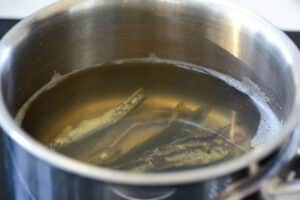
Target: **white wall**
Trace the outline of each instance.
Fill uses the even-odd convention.
[[[300,0],[227,0],[234,2],[250,9],[262,16],[263,16],[272,23],[282,29],[287,30],[300,30]],[[20,18],[28,15],[36,10],[53,2],[58,0],[0,0],[0,18]]]
[[[26,16],[39,9],[56,1],[58,0],[0,0],[0,18],[21,18]]]
[[[239,4],[252,10],[258,14],[262,16],[275,25],[285,30],[296,30],[300,31],[300,0],[229,0],[231,1]]]

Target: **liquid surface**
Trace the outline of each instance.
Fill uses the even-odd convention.
[[[114,63],[91,68],[65,76],[57,78],[35,94],[21,109],[17,117],[23,128],[38,140],[54,150],[84,162],[116,169],[138,172],[153,172],[188,169],[213,164],[242,155],[266,140],[271,133],[279,127],[279,122],[273,113],[267,106],[263,99],[255,99],[244,93],[243,88],[238,82],[230,81],[225,82],[224,75],[204,70],[200,66],[196,68],[164,62],[152,62],[140,60]]]

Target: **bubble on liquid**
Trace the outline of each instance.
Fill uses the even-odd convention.
[[[54,73],[52,77],[51,78],[50,82],[53,82],[54,83],[60,80],[61,78],[62,80],[63,75],[56,71],[54,71]]]

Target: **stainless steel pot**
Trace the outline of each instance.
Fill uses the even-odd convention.
[[[276,159],[280,160],[280,166],[286,162],[286,150],[296,145],[286,145],[299,119],[298,111],[300,107],[300,58],[297,48],[284,34],[263,20],[245,10],[221,0],[109,0],[66,0],[57,3],[27,18],[14,27],[3,39],[0,44],[0,121],[3,131],[6,171],[9,181],[8,185],[13,199],[20,200],[39,199],[48,200],[71,199],[81,200],[132,199],[148,200],[171,199],[212,199],[230,197],[231,192],[237,192],[234,198],[239,198],[253,192],[258,186],[251,183],[261,183],[261,178],[266,176],[266,170],[253,170],[254,166],[272,168]],[[250,79],[258,85],[269,99],[269,104],[284,125],[277,136],[263,146],[239,158],[216,165],[200,169],[181,172],[173,172],[157,174],[135,174],[100,168],[79,162],[51,151],[36,141],[16,125],[14,117],[18,109],[36,90],[49,81],[54,72],[65,73],[80,68],[118,59],[147,57],[154,54],[161,58],[178,60],[204,66],[229,75],[239,80]],[[233,184],[227,192],[221,193],[225,188]],[[277,166],[273,172],[279,171]]]

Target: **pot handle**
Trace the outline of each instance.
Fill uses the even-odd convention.
[[[278,183],[275,179],[273,183],[263,187],[262,194],[263,198],[266,200],[299,200],[300,194],[300,180],[296,180],[289,182],[289,181],[285,183]]]
[[[289,167],[283,172],[279,175],[275,176],[269,181],[264,184],[261,190],[262,195],[265,200],[287,200],[285,199],[294,200],[299,200],[300,194],[300,179],[296,177],[298,171],[299,174],[299,169],[297,169],[298,166],[300,162],[300,147],[297,152],[296,158],[291,162]]]
[[[218,200],[241,200],[260,190],[264,198],[268,199],[276,200],[280,200],[293,199],[291,198],[286,198],[287,193],[293,196],[295,200],[299,199],[300,191],[300,180],[296,180],[292,182],[285,184],[277,185],[277,188],[275,188],[274,180],[278,180],[279,176],[285,166],[286,167],[293,160],[299,151],[300,133],[300,128],[297,128],[295,131],[272,160],[265,166],[260,168],[256,162],[249,166],[250,178],[243,179],[230,185],[221,195]]]

